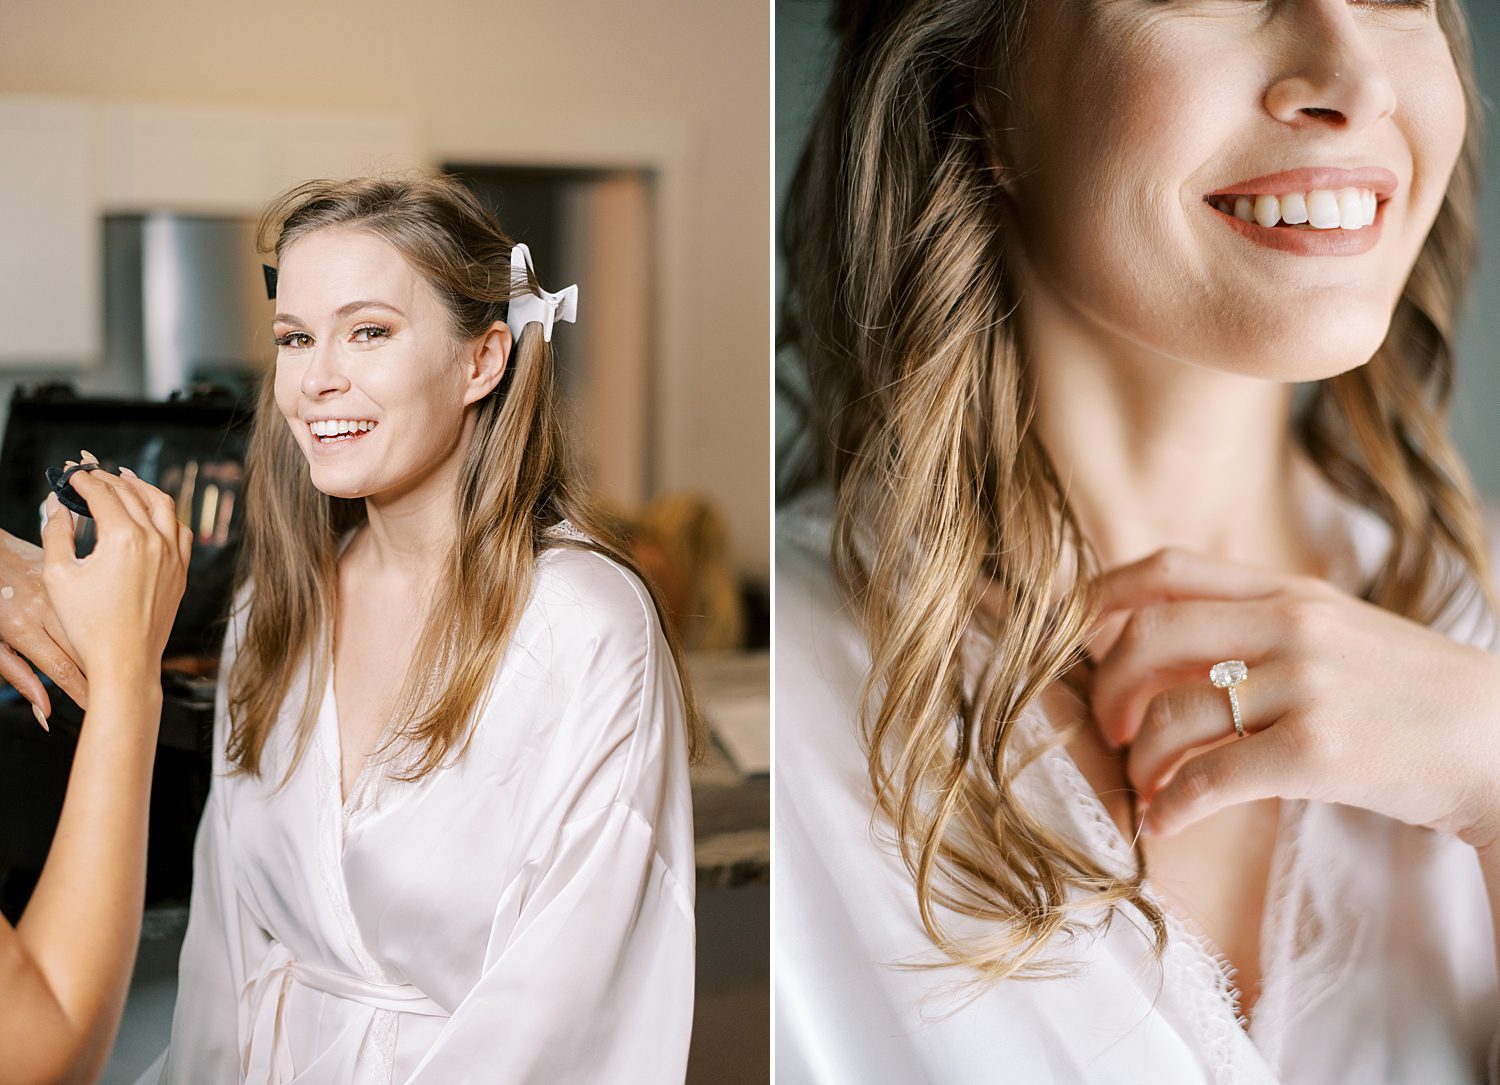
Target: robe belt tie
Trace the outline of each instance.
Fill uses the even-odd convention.
[[[284,1026],[284,1005],[288,989],[294,983],[379,1010],[448,1018],[449,1013],[411,984],[382,984],[343,972],[297,961],[283,944],[274,943],[257,975],[246,983],[240,1000],[241,1036],[247,1036],[242,1053],[243,1080],[258,1085],[282,1085],[293,1080],[295,1072]]]

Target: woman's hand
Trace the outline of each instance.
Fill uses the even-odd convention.
[[[1130,611],[1117,640],[1094,642],[1093,710],[1107,743],[1128,748],[1126,772],[1149,807],[1146,831],[1169,834],[1228,805],[1269,797],[1304,798],[1365,808],[1409,823],[1453,832],[1478,848],[1500,844],[1500,658],[1359,599],[1320,579],[1273,573],[1181,550],[1167,549],[1101,577],[1106,626],[1112,612]],[[1235,736],[1227,691],[1209,683],[1209,667],[1229,658],[1247,661],[1249,676],[1237,689],[1246,737]]]
[[[52,495],[43,532],[43,580],[63,629],[90,675],[93,696],[72,762],[68,788],[49,855],[21,921],[14,929],[0,916],[0,1080],[96,1081],[105,1067],[126,996],[142,916],[150,791],[162,702],[159,663],[185,585],[192,535],[176,521],[172,499],[138,479],[94,471],[75,473],[71,486],[86,500],[98,526],[97,543],[87,558],[76,557],[73,518]]]
[[[42,583],[43,549],[0,531],[0,677],[11,684],[32,705],[42,720],[51,714],[51,701],[42,682],[25,660],[30,660],[81,706],[87,707],[87,682],[80,668],[80,659],[64,631]]]
[[[84,671],[97,683],[101,676],[156,679],[165,646],[185,585],[192,540],[191,532],[177,520],[172,498],[125,470],[120,478],[102,471],[76,472],[69,481],[88,505],[97,525],[97,542],[87,558],[76,557],[73,518],[53,495],[49,496],[43,536],[44,563],[43,580],[66,638],[73,644]]]

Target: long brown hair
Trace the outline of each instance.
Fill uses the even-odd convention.
[[[860,708],[877,813],[888,821],[912,877],[922,922],[937,948],[986,977],[1054,975],[1066,967],[1042,953],[1049,942],[1128,905],[1148,922],[1159,952],[1166,945],[1166,920],[1143,891],[1143,871],[1124,878],[1035,817],[1018,798],[1018,722],[1040,695],[1081,660],[1098,604],[1091,582],[1100,570],[1035,430],[1014,310],[1018,301],[996,178],[996,133],[1017,120],[1010,110],[1027,20],[1025,0],[835,0],[832,77],[790,190],[782,227],[788,275],[780,345],[801,364],[780,383],[804,421],[802,446],[788,448],[782,497],[816,485],[834,491],[833,566],[867,637],[872,659]],[[1465,90],[1470,124],[1456,172],[1379,351],[1367,364],[1318,384],[1294,428],[1335,488],[1380,515],[1395,540],[1368,594],[1374,602],[1427,624],[1477,584],[1492,614],[1496,603],[1475,495],[1446,431],[1458,306],[1474,260],[1480,113],[1464,16],[1455,0],[1440,0],[1438,13]],[[963,644],[976,629],[995,644],[983,674],[966,683]],[[995,923],[978,940],[954,935],[943,908]]]
[[[553,349],[533,323],[517,337],[501,384],[473,406],[474,428],[460,468],[455,537],[397,700],[398,709],[383,750],[398,744],[416,754],[403,778],[416,779],[462,752],[476,710],[527,601],[538,557],[549,548],[592,550],[635,572],[648,588],[683,683],[690,756],[700,753],[702,730],[676,640],[648,581],[589,504],[571,469],[554,378]],[[336,549],[343,534],[366,520],[365,501],[327,496],[311,484],[307,463],[275,403],[273,378],[263,380],[248,453],[245,542],[236,584],[251,586],[247,626],[229,678],[229,760],[240,771],[258,775],[265,742],[300,664],[310,656],[310,678],[289,775],[306,748],[330,661],[336,587]],[[464,184],[442,175],[309,181],[279,196],[261,217],[259,247],[279,257],[299,238],[333,226],[367,231],[393,245],[435,290],[450,316],[455,342],[476,339],[504,317],[510,297],[538,288],[534,275],[513,286],[510,269],[512,240]],[[548,531],[565,519],[583,534],[587,542]]]

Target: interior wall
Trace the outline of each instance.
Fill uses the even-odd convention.
[[[105,4],[65,0],[6,0],[0,10],[0,93],[33,92],[123,101],[398,114],[412,118],[430,161],[504,159],[515,154],[544,165],[552,144],[596,144],[605,159],[619,161],[641,145],[671,146],[680,166],[673,195],[684,211],[676,233],[680,265],[669,270],[659,310],[668,315],[681,365],[671,374],[658,431],[658,490],[691,489],[713,496],[728,517],[739,565],[762,578],[768,573],[768,437],[770,332],[767,318],[769,178],[769,11],[760,3],[646,0],[620,5],[560,0],[544,5],[478,0],[432,0],[420,5],[383,0],[334,0],[312,4],[289,0],[232,5],[126,0]]]

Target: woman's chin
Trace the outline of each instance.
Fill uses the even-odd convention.
[[[1323,381],[1367,364],[1374,352],[1361,351],[1343,352],[1284,354],[1273,357],[1258,359],[1242,367],[1239,371],[1263,380],[1291,384]]]
[[[1279,326],[1263,326],[1258,337],[1248,347],[1244,341],[1226,344],[1217,357],[1236,359],[1234,370],[1264,379],[1292,383],[1324,380],[1360,367],[1372,358],[1385,340],[1390,322],[1383,317],[1378,321],[1361,321],[1351,318],[1342,324],[1289,323]],[[1332,327],[1338,334],[1329,334]]]
[[[357,499],[369,496],[369,489],[350,479],[337,477],[325,470],[312,469],[309,475],[309,480],[318,491],[331,498]]]

